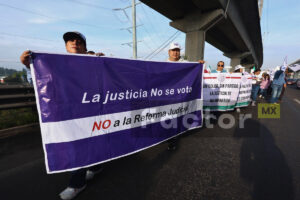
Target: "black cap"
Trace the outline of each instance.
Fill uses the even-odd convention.
[[[79,32],[75,31],[70,31],[72,32],[66,32],[63,36],[63,40],[64,38],[65,43],[70,40],[73,39],[78,38],[82,40],[84,43],[86,48],[86,39],[84,35]]]

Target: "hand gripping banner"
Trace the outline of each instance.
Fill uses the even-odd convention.
[[[41,128],[42,139],[45,155],[46,168],[48,173],[54,173],[74,170],[113,160],[148,148],[183,133],[188,130],[202,126],[202,65],[198,63],[154,62],[69,54],[64,55],[44,53],[33,53],[31,71],[33,77]]]

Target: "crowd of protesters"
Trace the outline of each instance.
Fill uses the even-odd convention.
[[[287,66],[283,65],[273,74],[272,75],[269,71],[267,72],[262,72],[259,68],[257,69],[251,70],[250,75],[252,76],[252,80],[251,103],[252,106],[256,106],[257,97],[268,100],[269,103],[278,104],[276,103],[280,102],[284,94],[286,86],[286,76],[288,72],[288,70]],[[224,61],[219,61],[215,70],[210,70],[206,68],[204,69],[204,73],[228,73],[224,68]],[[233,73],[241,73],[244,75],[249,74],[249,73],[245,71],[245,67],[244,67],[240,65],[236,65]],[[271,94],[270,98],[268,98],[268,94]]]
[[[271,76],[265,73],[261,73],[260,69],[255,70],[251,73],[252,77],[252,91],[251,95],[252,101],[252,105],[255,106],[258,93],[260,98],[266,98],[267,92],[270,87],[272,88],[272,93],[270,101],[272,104],[277,102],[282,90],[286,87],[285,79],[286,67],[282,66],[274,75],[273,81],[271,81]],[[83,168],[78,170],[73,171],[71,177],[68,187],[64,190],[59,195],[61,199],[72,199],[78,195],[81,191],[85,189],[88,180],[92,179],[95,175],[102,171],[103,167],[102,165],[96,165],[96,166],[87,168]],[[85,36],[78,32],[68,32],[63,35],[66,50],[68,53],[81,54],[85,54],[99,56],[103,56],[103,53],[96,53],[93,51],[88,51],[87,49],[86,40]],[[189,62],[180,56],[181,46],[177,43],[171,43],[168,52],[168,58],[167,62]],[[206,69],[203,71],[206,73],[228,73],[224,69],[225,61],[218,61],[216,69],[211,71]],[[30,70],[30,59],[31,51],[24,51],[20,58],[21,62]],[[176,137],[169,141],[168,149],[172,150],[176,149],[177,138]],[[244,66],[239,65],[234,68],[234,73],[240,73],[247,74]],[[197,62],[204,64],[206,61],[200,60]]]
[[[252,106],[255,106],[255,104],[258,94],[260,99],[267,99],[268,94],[272,94],[268,100],[269,103],[277,104],[281,99],[283,95],[284,91],[286,87],[286,75],[288,71],[287,67],[283,65],[273,75],[267,72],[263,72],[262,73],[260,69],[256,69],[253,73],[252,76],[253,80],[252,85],[252,92],[251,96],[252,102]]]

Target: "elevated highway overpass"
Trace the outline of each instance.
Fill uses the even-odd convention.
[[[171,20],[170,25],[175,28],[185,33],[186,33],[185,54],[190,61],[195,61],[204,58],[204,49],[205,41],[209,43],[224,53],[224,56],[231,58],[231,66],[234,66],[238,64],[249,66],[255,65],[261,67],[263,60],[263,51],[258,4],[257,0],[183,0],[141,0],[142,2]]]

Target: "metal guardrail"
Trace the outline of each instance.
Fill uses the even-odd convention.
[[[5,110],[17,108],[31,107],[35,107],[36,105],[34,90],[32,86],[28,85],[0,85],[0,110]]]
[[[22,125],[0,130],[0,140],[6,138],[17,135],[25,133],[32,132],[38,130],[39,130],[39,123],[32,123],[30,124]]]

